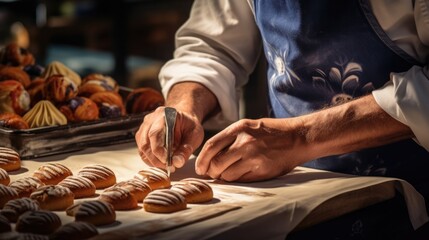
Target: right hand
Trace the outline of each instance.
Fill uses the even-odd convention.
[[[167,154],[165,146],[165,128],[164,107],[159,107],[153,112],[145,116],[144,120],[135,136],[140,156],[147,165],[165,169]],[[173,167],[172,172],[177,168],[181,168],[189,158],[194,151],[201,145],[204,137],[204,131],[202,126],[196,116],[176,109],[177,111],[177,117],[175,127],[173,149],[173,156],[172,161]]]

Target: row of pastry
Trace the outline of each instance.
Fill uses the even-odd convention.
[[[45,67],[35,64],[34,58],[27,50],[20,48],[14,44],[9,44],[0,50],[0,126],[16,129],[24,129],[58,125],[86,121],[92,121],[101,118],[109,118],[150,111],[163,104],[164,100],[160,92],[151,88],[138,88],[125,95],[119,93],[119,87],[117,83],[112,77],[97,73],[90,74],[81,78],[81,76],[60,62],[56,61],[52,62]],[[22,58],[27,60],[18,60]]]

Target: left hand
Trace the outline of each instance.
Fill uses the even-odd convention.
[[[267,118],[255,120],[244,119],[234,123],[207,141],[203,147],[196,161],[196,172],[201,175],[207,175],[215,179],[221,179],[227,181],[236,181],[245,182],[266,180],[286,174],[303,162],[306,156],[304,146],[305,141],[303,141],[296,121],[281,119],[272,119]]]

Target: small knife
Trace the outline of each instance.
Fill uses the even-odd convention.
[[[165,132],[165,145],[167,152],[166,167],[168,176],[170,177],[170,173],[171,173],[170,167],[172,166],[173,148],[174,133],[174,129],[175,125],[177,112],[176,109],[169,107],[165,107],[164,112],[165,110],[165,127],[166,125]]]

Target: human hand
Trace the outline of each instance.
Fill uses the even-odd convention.
[[[306,156],[304,146],[305,141],[301,138],[297,123],[291,120],[279,119],[267,119],[250,120],[248,119],[241,120],[231,125],[207,141],[203,147],[196,161],[196,173],[202,175],[207,175],[215,179],[221,179],[227,181],[236,181],[245,182],[265,180],[273,178],[287,173],[306,160]]]
[[[145,116],[144,120],[136,134],[135,137],[140,155],[143,161],[148,165],[165,169],[167,154],[165,146],[165,122],[164,107],[159,107],[153,112]],[[204,135],[204,130],[197,118],[188,113],[178,110],[177,113],[173,145],[173,155],[172,162],[173,166],[171,170],[174,172],[176,168],[182,167],[193,152],[197,148],[201,145]]]

